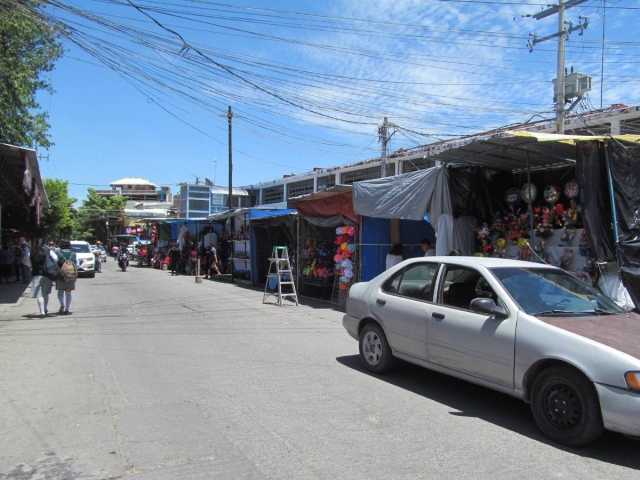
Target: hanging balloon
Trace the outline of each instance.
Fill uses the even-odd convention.
[[[518,204],[521,200],[520,192],[517,188],[513,187],[515,188],[510,188],[505,191],[505,200],[508,204],[513,205]]]
[[[577,181],[575,180],[570,180],[570,181],[566,183],[564,189],[564,193],[567,198],[572,199],[577,198],[579,194],[579,185]]]
[[[555,205],[558,201],[560,196],[560,188],[556,185],[550,185],[545,188],[543,194],[545,201],[551,205]]]
[[[530,204],[534,201],[537,196],[537,189],[534,184],[526,183],[521,189],[520,193],[522,198],[526,203]]]

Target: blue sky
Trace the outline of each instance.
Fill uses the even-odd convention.
[[[88,187],[107,188],[110,182],[126,176],[142,176],[158,184],[173,185],[207,177],[222,186],[228,186],[227,105],[240,116],[234,120],[234,187],[295,174],[379,156],[377,127],[385,116],[399,127],[390,144],[391,151],[519,122],[553,116],[551,80],[556,77],[556,39],[537,44],[531,54],[526,47],[529,32],[544,36],[558,31],[557,15],[539,21],[521,16],[544,10],[546,2],[426,0],[231,1],[225,4],[206,0],[62,0],[45,12],[75,29],[64,43],[68,51],[48,77],[56,93],[39,95],[42,108],[49,112],[53,148],[40,151],[42,176],[69,180],[71,197],[83,198]],[[588,16],[589,25],[582,36],[573,32],[567,45],[566,66],[593,76],[593,89],[576,110],[583,111],[615,103],[640,104],[637,26],[640,15],[640,1],[591,0],[567,10],[566,19],[577,24],[580,16]],[[68,9],[75,8],[97,17],[81,18]]]

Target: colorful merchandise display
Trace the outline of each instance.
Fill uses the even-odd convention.
[[[346,290],[354,275],[354,266],[351,258],[356,250],[356,245],[354,240],[356,228],[352,226],[336,227],[336,236],[335,245],[337,245],[336,253],[333,258],[335,263],[335,275],[339,277],[340,285],[340,290]]]
[[[581,208],[579,202],[580,186],[577,180],[571,178],[562,184],[552,183],[542,187],[531,182],[506,189],[503,199],[506,208],[502,211],[496,211],[491,219],[480,219],[477,229],[476,256],[511,258],[527,261],[543,262],[559,266],[581,279],[595,280],[597,266],[587,240],[586,232],[582,229]],[[572,254],[578,250],[579,256]]]

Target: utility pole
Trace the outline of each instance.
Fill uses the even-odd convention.
[[[229,149],[228,153],[229,163],[229,174],[228,207],[230,211],[233,207],[232,198],[233,200],[232,189],[233,168],[232,153],[232,122],[234,117],[238,117],[238,115],[234,115],[233,111],[231,106],[228,107],[228,112],[226,116],[228,120],[228,141]],[[231,283],[235,282],[234,281],[233,276],[234,269],[234,265],[233,250],[234,240],[231,236],[231,253],[230,262]],[[232,218],[230,221],[233,222]]]
[[[232,122],[234,117],[239,117],[232,112],[232,108],[230,105],[228,108],[228,112],[226,116],[228,120],[228,144],[229,152],[228,150],[229,166],[229,180],[228,203],[228,207],[230,211],[232,208],[232,197],[233,199],[232,190],[233,166],[232,155]]]
[[[379,139],[382,145],[381,154],[381,176],[382,178],[386,177],[387,163],[387,146],[390,139],[395,133],[395,129],[390,135],[389,132],[390,128],[395,126],[393,124],[389,123],[387,117],[384,117],[383,125],[378,128]]]
[[[573,31],[580,30],[580,36],[588,25],[586,17],[579,16],[580,20],[585,20],[585,23],[580,23],[574,27],[572,22],[565,22],[565,10],[586,2],[588,0],[559,0],[558,5],[553,6],[548,9],[533,15],[528,14],[523,16],[533,18],[539,20],[558,13],[558,31],[557,33],[540,38],[534,33],[529,35],[534,38],[528,42],[529,51],[532,52],[535,45],[544,41],[558,37],[557,74],[555,85],[556,123],[556,133],[560,134],[564,134],[565,100],[565,41]],[[565,24],[569,26],[569,28],[565,28]]]

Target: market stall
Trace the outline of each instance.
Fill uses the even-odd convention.
[[[352,186],[339,185],[312,194],[293,198],[288,201],[288,208],[296,208],[299,214],[297,250],[296,280],[298,292],[303,295],[331,301],[332,305],[340,307],[345,304],[349,286],[358,280],[358,255],[357,246],[359,234],[359,222],[353,211]]]
[[[220,226],[221,230],[219,241],[218,255],[223,264],[225,273],[232,274],[234,279],[255,283],[263,283],[269,264],[268,259],[273,246],[278,244],[272,244],[273,241],[295,240],[291,228],[287,228],[286,223],[275,219],[287,215],[295,215],[295,211],[284,209],[243,208],[226,211],[209,216],[208,220]],[[253,222],[257,222],[258,228],[257,233],[253,226]],[[281,245],[289,245],[288,242]]]
[[[287,246],[292,267],[295,272],[297,245],[297,211],[293,209],[282,209],[274,210],[252,209],[249,214],[250,222],[250,253],[252,269],[252,283],[257,284],[265,284],[270,264],[270,259],[274,246]]]
[[[596,284],[607,270],[598,263],[615,261],[615,236],[609,226],[616,223],[611,201],[615,188],[606,178],[612,174],[606,158],[608,150],[622,144],[633,145],[638,139],[624,139],[507,132],[489,137],[465,139],[450,143],[452,147],[424,153],[432,159],[443,162],[443,166],[399,176],[362,182],[354,184],[354,210],[356,214],[376,218],[422,219],[426,213],[437,232],[436,250],[438,255],[445,255],[454,247],[466,255],[494,256],[541,262],[559,266],[588,282]],[[601,288],[612,293],[613,289],[600,282]],[[619,193],[629,189],[618,188]]]

